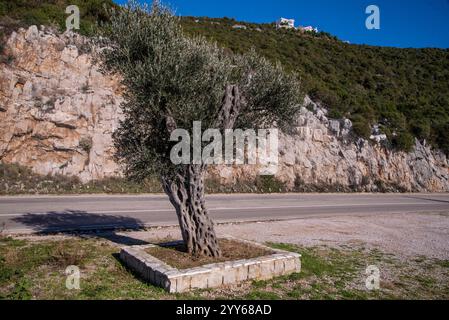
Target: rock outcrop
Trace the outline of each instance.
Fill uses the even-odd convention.
[[[91,55],[83,50],[86,39],[73,33],[57,35],[43,28],[33,27],[13,33],[8,40],[4,54],[10,55],[9,63],[0,64],[0,161],[7,163],[17,163],[31,167],[37,173],[75,175],[85,181],[120,175],[119,168],[113,159],[114,152],[111,135],[116,128],[121,117],[120,105],[123,89],[115,77],[102,75],[93,64]],[[283,182],[292,190],[424,191],[449,192],[449,164],[446,156],[417,141],[414,151],[409,153],[391,151],[374,142],[351,138],[351,121],[327,119],[326,110],[307,98],[301,110],[294,133],[289,135],[282,135],[280,142],[280,165],[276,178]],[[215,167],[209,173],[223,183],[232,183],[241,179],[251,180],[257,176],[259,170],[253,166]]]
[[[31,167],[35,172],[40,174],[55,173],[78,176],[84,181],[101,178],[118,174],[118,168],[112,158],[113,152],[111,134],[115,129],[120,118],[121,88],[118,80],[101,74],[93,64],[91,56],[81,50],[86,46],[85,38],[73,33],[68,33],[58,36],[46,29],[33,26],[26,30],[22,29],[12,34],[7,42],[4,54],[10,55],[10,63],[0,65],[0,160],[6,163],[17,163]]]
[[[279,142],[280,164],[276,178],[285,184],[289,190],[304,191],[326,191],[393,192],[397,191],[404,192],[449,192],[448,160],[444,154],[434,151],[428,146],[416,140],[414,151],[409,153],[389,150],[376,143],[352,137],[351,132],[352,123],[348,120],[332,120],[327,118],[325,110],[312,103],[312,110],[302,107],[300,113],[295,133],[290,135],[282,135]],[[255,178],[258,173],[258,169],[250,166],[245,166],[226,170],[220,168],[214,169],[214,175],[219,176],[222,183],[233,183],[238,180]]]

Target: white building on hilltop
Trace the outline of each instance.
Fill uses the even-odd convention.
[[[290,29],[295,28],[295,21],[294,19],[290,19],[282,18],[282,17],[276,21],[276,26],[279,30],[281,28],[285,28]]]
[[[309,32],[313,32],[318,33],[318,29],[311,26],[306,26],[308,27],[300,27],[299,29],[303,31]]]

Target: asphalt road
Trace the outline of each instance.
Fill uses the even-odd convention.
[[[44,232],[97,229],[120,228],[133,228],[141,226],[159,226],[172,225],[177,223],[176,215],[165,195],[112,196],[108,195],[97,195],[95,196],[34,196],[0,197],[0,227],[7,232]],[[273,195],[240,195],[211,195],[207,197],[207,203],[211,214],[216,222],[232,222],[301,219],[313,216],[360,215],[372,215],[390,213],[432,212],[445,211],[449,212],[449,194],[295,194]]]

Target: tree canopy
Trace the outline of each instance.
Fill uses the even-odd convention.
[[[230,85],[237,87],[241,106],[238,111],[234,110],[236,118],[230,129],[236,126],[240,128],[257,128],[275,125],[285,129],[294,119],[293,114],[297,111],[302,100],[299,83],[295,74],[285,72],[279,64],[273,64],[253,51],[243,54],[233,54],[199,36],[186,36],[180,24],[180,19],[157,2],[151,7],[143,7],[131,1],[127,7],[116,11],[111,16],[111,21],[102,28],[100,44],[104,48],[100,55],[103,71],[120,73],[126,90],[123,110],[125,117],[115,135],[117,154],[129,175],[136,178],[144,178],[155,173],[169,174],[175,170],[169,159],[170,150],[174,144],[170,140],[170,132],[167,128],[167,121],[176,128],[191,130],[194,121],[201,121],[203,128],[227,129],[219,122],[226,92]]]

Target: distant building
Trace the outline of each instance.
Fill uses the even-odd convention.
[[[235,29],[241,29],[246,30],[247,28],[247,26],[243,25],[233,25],[232,28]]]
[[[295,21],[294,19],[290,19],[282,18],[282,17],[276,21],[276,26],[279,30],[281,28],[285,28],[290,29],[295,28]]]
[[[308,26],[304,27],[300,27],[299,29],[306,32],[313,32],[318,33],[318,29],[311,26]]]

